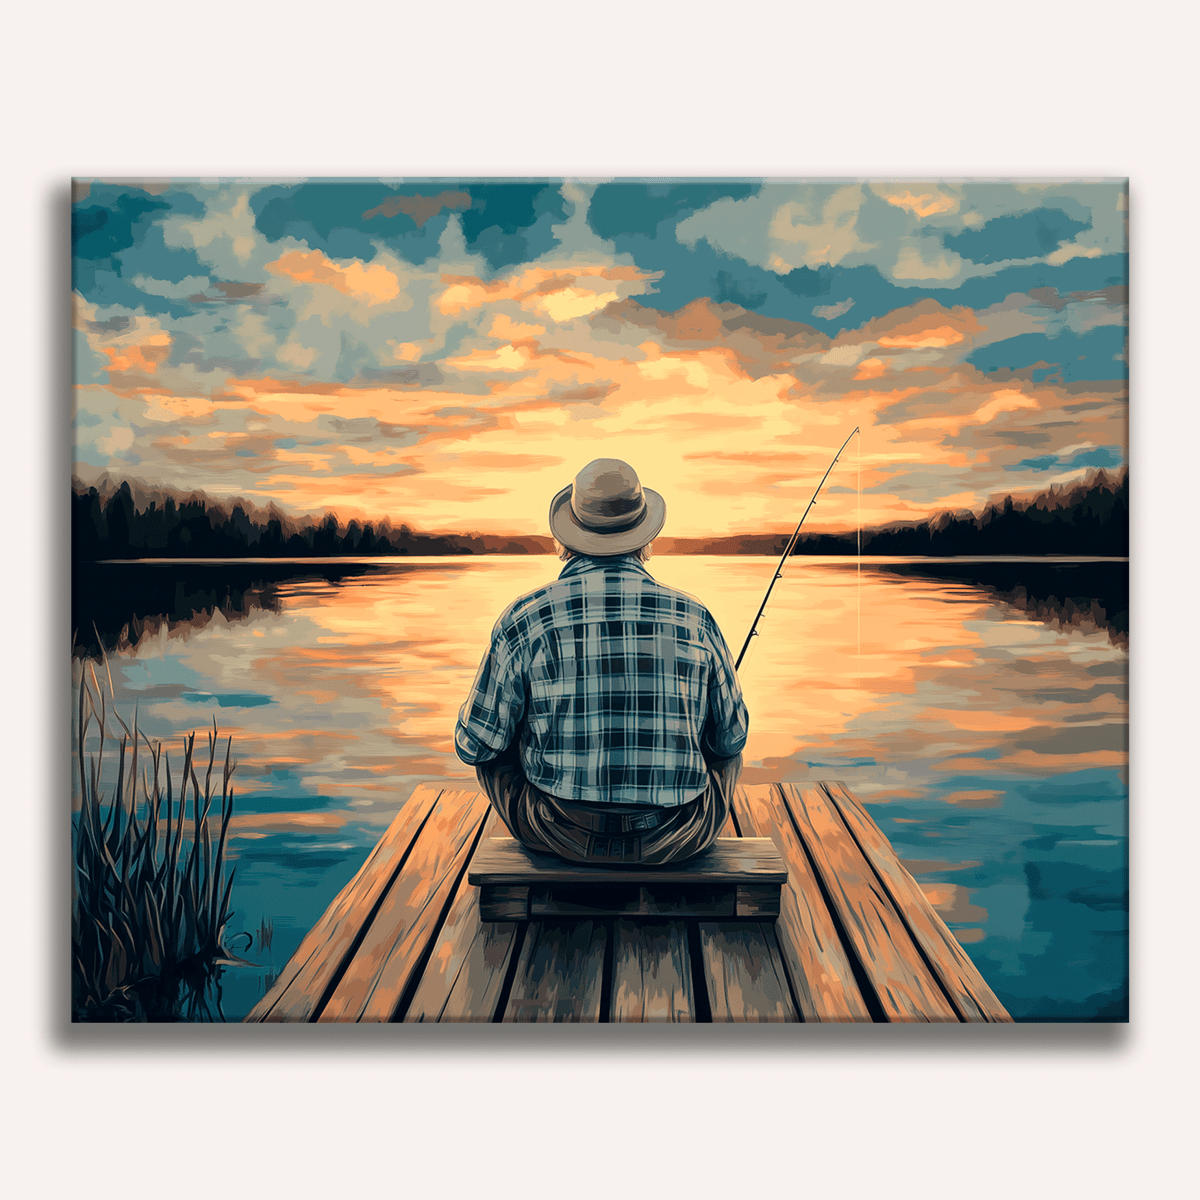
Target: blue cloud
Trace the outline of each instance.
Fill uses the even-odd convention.
[[[1041,264],[1003,268],[992,275],[969,278],[956,288],[903,287],[885,278],[874,265],[846,267],[824,265],[814,270],[802,267],[782,276],[714,250],[706,239],[699,239],[691,249],[663,231],[658,237],[620,234],[611,239],[617,251],[630,254],[641,269],[664,272],[655,292],[636,298],[641,305],[671,312],[701,297],[715,298],[720,291],[764,299],[753,309],[761,315],[805,323],[831,336],[929,296],[948,308],[963,304],[979,311],[1005,299],[1008,295],[1055,287],[1061,296],[1076,291],[1092,291],[1127,282],[1127,260],[1124,254],[1072,259],[1058,267]],[[1117,362],[1091,378],[1118,378],[1124,367]],[[1027,361],[1048,357],[1043,352]]]
[[[740,281],[729,271],[720,270],[713,281],[714,285],[712,297],[716,303],[733,303],[752,311],[757,309],[767,300],[767,292],[755,290],[752,286]]]
[[[339,258],[355,257],[368,262],[376,253],[371,237],[389,241],[416,228],[412,218],[402,214],[365,220],[363,214],[379,207],[385,200],[399,194],[415,194],[415,189],[397,191],[381,183],[315,183],[268,187],[256,192],[250,201],[257,229],[272,243],[289,236]]]
[[[975,350],[966,361],[988,373],[1004,368],[1019,370],[1041,362],[1050,365],[1035,370],[1034,379],[1039,382],[1049,377],[1060,376],[1066,382],[1122,379],[1128,373],[1123,359],[1127,328],[1123,325],[1101,325],[1080,335],[1065,329],[1054,336],[1030,333],[999,341]]]
[[[1125,461],[1119,447],[1100,447],[1092,450],[1081,451],[1066,459],[1056,455],[1046,455],[1024,460],[1006,467],[1008,471],[1028,471],[1043,472],[1053,469],[1064,471],[1082,468],[1102,468],[1109,469],[1119,467]]]
[[[976,230],[968,229],[958,234],[944,237],[942,242],[946,248],[977,264],[983,264],[1045,256],[1055,250],[1060,242],[1073,240],[1078,233],[1091,227],[1091,221],[1076,220],[1060,209],[1042,207],[1023,214],[993,218]]]
[[[356,258],[368,263],[376,254],[375,242],[382,242],[410,263],[419,264],[439,254],[439,240],[453,212],[459,212],[467,248],[482,255],[494,270],[543,254],[555,244],[551,226],[566,219],[565,202],[556,183],[415,183],[393,186],[378,182],[314,183],[264,187],[250,199],[257,229],[271,242],[290,236],[335,258]],[[466,194],[470,204],[448,203],[442,210],[419,219],[396,206],[397,199],[435,196],[444,192]]]
[[[137,194],[122,193],[107,203],[93,203],[87,206],[74,206],[72,214],[73,287],[85,293],[93,281],[96,269],[101,266],[119,276],[122,272],[117,255],[132,246],[144,232],[144,225],[149,214],[169,209],[168,203],[143,193]]]
[[[167,215],[201,216],[205,210],[202,202],[186,191],[172,191],[157,197],[136,188],[117,188],[111,185],[92,185],[87,203],[74,205],[72,217],[73,257],[73,287],[88,299],[102,305],[119,305],[155,315],[185,316],[194,311],[190,305],[145,293],[127,281],[140,274],[172,282],[209,274],[210,268],[199,260],[194,250],[166,246],[161,221]]]
[[[565,202],[558,185],[541,183],[484,183],[468,185],[465,189],[472,198],[471,207],[460,216],[463,234],[469,247],[484,256],[494,270],[539,256],[552,248],[555,240],[550,227],[567,219]]]
[[[783,275],[776,276],[785,289],[795,295],[801,297],[829,296],[832,284],[834,268],[827,264],[823,264],[814,269],[803,266],[798,267]]]
[[[723,198],[742,199],[758,192],[759,184],[719,183],[652,184],[616,182],[597,186],[592,196],[587,215],[588,222],[599,237],[612,240],[620,235],[640,235],[652,239],[663,222],[676,218],[676,224],[692,212],[702,209]]]

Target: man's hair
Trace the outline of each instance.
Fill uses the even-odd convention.
[[[554,544],[557,555],[564,563],[576,556],[576,552],[564,546],[556,540]],[[631,554],[643,563],[648,562],[652,556],[652,541]]]

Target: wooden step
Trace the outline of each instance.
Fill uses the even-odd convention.
[[[533,854],[511,837],[482,840],[468,868],[468,883],[479,888],[479,915],[483,921],[519,921],[528,919],[609,917],[644,918],[682,917],[721,920],[772,920],[779,914],[782,885],[788,880],[784,860],[770,837],[718,838],[706,852],[680,864],[617,867],[569,863],[554,857]]]

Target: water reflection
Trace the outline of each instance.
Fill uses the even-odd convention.
[[[998,994],[1019,1019],[1093,1019],[1124,1004],[1126,663],[1120,601],[1126,564],[991,564],[871,564],[824,559],[793,559],[741,673],[751,717],[745,781],[841,779],[859,794]],[[109,598],[81,597],[80,610],[112,614],[95,622],[108,646],[117,693],[138,701],[143,729],[166,742],[219,716],[222,732],[233,733],[240,786],[230,848],[238,863],[235,903],[248,931],[273,918],[275,944],[257,957],[262,973],[227,978],[223,1006],[232,1019],[246,1012],[418,783],[470,775],[453,754],[452,727],[497,614],[512,598],[557,574],[553,558],[497,558],[332,564],[223,564],[218,567],[113,565],[107,579],[150,569],[153,589],[108,587]],[[767,559],[662,557],[650,563],[653,574],[704,599],[737,650],[774,565]],[[168,601],[121,642],[127,611],[149,614],[155,596]],[[189,614],[190,596],[215,598]]]
[[[78,656],[98,657],[103,650],[128,650],[163,630],[183,638],[207,626],[217,612],[227,621],[239,620],[258,610],[279,612],[279,583],[308,579],[336,583],[380,568],[369,564],[337,562],[272,562],[126,562],[76,563],[73,572],[72,609],[73,652]]]
[[[956,583],[983,590],[1031,617],[1059,627],[1104,628],[1115,643],[1127,646],[1129,627],[1128,564],[1124,561],[1057,562],[1002,560],[951,560],[885,563],[881,568],[887,573]]]

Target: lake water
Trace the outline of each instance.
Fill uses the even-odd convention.
[[[1124,1020],[1127,1010],[1127,563],[922,562],[799,558],[791,560],[740,674],[751,718],[743,782],[842,780],[859,796],[1002,1001],[1018,1020]],[[246,952],[258,966],[224,971],[221,1007],[230,1021],[247,1013],[419,782],[472,777],[452,752],[453,725],[497,615],[515,596],[555,577],[561,565],[551,557],[498,557],[321,563],[119,564],[80,567],[76,575],[75,621],[81,655],[105,639],[119,709],[127,720],[136,703],[142,730],[174,748],[183,733],[213,725],[234,738],[236,804],[230,847],[235,868],[233,930],[275,926],[271,949]],[[773,571],[774,560],[744,557],[655,557],[650,572],[706,602],[736,653]]]

